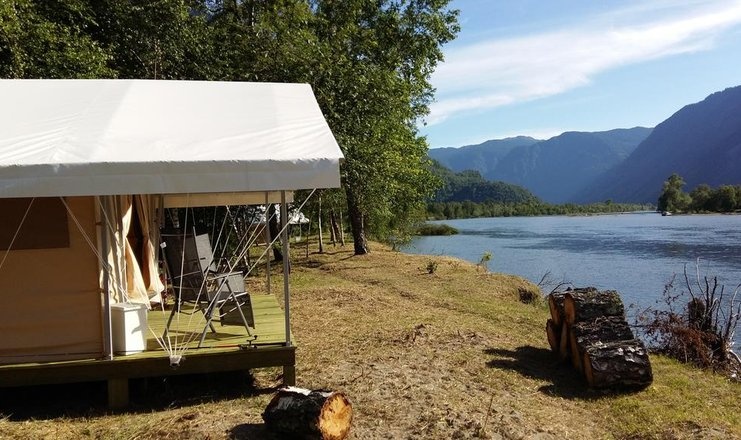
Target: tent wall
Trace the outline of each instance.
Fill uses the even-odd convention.
[[[0,324],[0,363],[12,363],[46,361],[96,357],[102,353],[101,297],[99,292],[98,277],[99,266],[97,259],[72,219],[68,215],[69,246],[64,248],[42,249],[10,250],[0,270],[0,310],[4,311]],[[65,200],[87,234],[95,244],[96,233],[94,197],[72,197]],[[5,255],[5,251],[0,251],[0,261]]]

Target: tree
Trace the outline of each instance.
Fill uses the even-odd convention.
[[[709,204],[712,197],[713,191],[709,185],[705,184],[700,184],[694,189],[690,193],[690,197],[692,201],[690,206],[692,210],[696,212],[713,210],[712,209]]]
[[[321,48],[322,60],[313,84],[321,107],[345,155],[342,175],[356,255],[368,252],[366,237],[368,231],[382,238],[400,230],[414,218],[413,211],[422,209],[425,198],[430,194],[434,180],[428,170],[426,155],[427,147],[425,140],[417,135],[416,122],[427,113],[432,93],[429,77],[435,66],[442,58],[441,45],[452,39],[457,31],[457,12],[446,9],[449,0],[344,0],[313,0],[312,7],[316,18],[314,24]]]
[[[674,172],[664,184],[662,192],[658,200],[658,211],[685,211],[690,204],[691,200],[689,196],[681,190],[685,184],[684,180],[679,175]]]

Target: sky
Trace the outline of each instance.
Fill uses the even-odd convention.
[[[431,79],[436,92],[429,114],[419,126],[420,133],[426,136],[431,147],[457,147],[520,135],[546,139],[566,131],[597,131],[639,126],[654,127],[684,106],[702,100],[711,93],[741,84],[741,0],[452,0],[451,7],[460,10],[459,22],[462,29],[455,40],[443,47],[445,61],[438,65]]]

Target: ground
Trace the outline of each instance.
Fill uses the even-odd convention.
[[[447,257],[406,255],[375,245],[369,255],[353,256],[351,250],[330,246],[326,254],[296,255],[291,273],[293,330],[297,345],[297,386],[338,390],[349,396],[354,408],[352,439],[557,439],[624,438],[628,439],[741,438],[741,384],[653,355],[655,383],[646,389],[615,393],[592,392],[572,369],[556,360],[548,348],[544,327],[548,312],[542,302],[524,304],[519,301],[519,291],[538,289],[530,283],[515,276],[490,273],[474,265]],[[97,384],[34,388],[3,395],[0,411],[0,438],[205,438],[272,439],[262,423],[261,414],[280,382],[280,369],[265,369],[251,373],[157,379],[132,383],[132,407],[125,412],[109,413],[104,406],[104,388]],[[279,278],[274,276],[275,291],[280,291]]]

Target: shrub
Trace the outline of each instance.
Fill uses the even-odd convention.
[[[436,272],[438,265],[438,263],[437,262],[433,260],[429,260],[427,264],[426,269],[429,274],[433,274]]]
[[[458,230],[455,228],[446,224],[429,224],[425,223],[420,226],[417,231],[417,235],[426,236],[445,236],[458,234]]]
[[[735,289],[730,298],[726,296],[725,287],[719,284],[716,277],[700,276],[698,261],[696,280],[691,280],[685,265],[683,289],[679,291],[674,285],[674,276],[664,288],[663,299],[666,308],[658,309],[648,308],[639,312],[636,319],[639,327],[643,329],[651,345],[660,352],[684,362],[694,364],[698,367],[727,372],[737,377],[741,370],[741,362],[732,349],[734,333],[741,317],[741,305],[735,300],[741,286]]]

